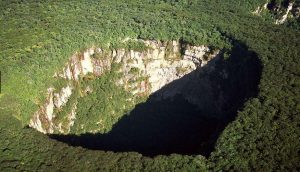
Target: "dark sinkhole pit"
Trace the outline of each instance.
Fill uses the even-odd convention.
[[[125,115],[115,124],[110,132],[102,134],[62,135],[49,135],[50,137],[73,146],[80,146],[88,149],[119,152],[138,152],[146,156],[152,157],[158,155],[168,155],[174,153],[186,155],[195,155],[200,154],[208,157],[212,151],[219,136],[229,122],[234,120],[237,114],[238,110],[242,110],[244,103],[251,98],[257,96],[262,67],[260,61],[255,53],[248,50],[245,46],[238,44],[233,49],[229,58],[225,58],[221,55],[211,61],[205,66],[194,71],[177,80],[170,83],[151,95],[146,102],[136,105],[129,115]]]

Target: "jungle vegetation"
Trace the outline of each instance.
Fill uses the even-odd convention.
[[[67,1],[1,0],[0,5],[0,60],[1,80],[0,109],[0,171],[68,171],[72,169],[76,171],[230,171],[299,171],[300,132],[299,128],[300,118],[300,36],[299,27],[290,27],[286,25],[275,25],[263,17],[256,16],[251,13],[259,6],[265,3],[265,0],[178,0],[111,0],[93,1],[89,0]],[[246,100],[242,108],[238,110],[237,115],[233,121],[229,123],[219,137],[210,155],[206,157],[199,155],[182,155],[178,154],[160,155],[150,158],[135,152],[115,152],[99,150],[92,150],[71,146],[53,139],[28,127],[29,119],[45,99],[47,89],[58,82],[51,76],[62,68],[74,52],[97,46],[109,49],[118,46],[119,42],[128,37],[133,38],[163,40],[179,40],[194,45],[205,45],[230,51],[235,43],[241,43],[257,54],[262,67],[257,96]],[[130,48],[144,49],[139,45],[126,45]],[[105,87],[106,82],[102,83],[100,78],[98,84]],[[125,96],[122,91],[118,90],[118,96]],[[226,54],[226,58],[230,58],[230,54]]]

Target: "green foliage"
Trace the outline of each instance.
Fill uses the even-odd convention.
[[[299,56],[300,52],[300,35],[297,22],[287,23],[294,27],[275,26],[264,19],[250,14],[266,0],[228,0],[224,1],[208,0],[182,1],[164,0],[137,0],[127,1],[123,0],[83,1],[16,1],[0,1],[0,24],[2,28],[0,32],[0,67],[2,74],[2,93],[0,100],[0,171],[69,171],[73,169],[79,171],[190,171],[209,169],[213,171],[290,171],[299,169],[299,154],[300,80]],[[135,153],[117,153],[86,150],[81,148],[71,147],[50,139],[46,136],[31,129],[23,129],[20,121],[26,125],[34,111],[38,108],[37,99],[40,103],[45,97],[46,91],[54,82],[53,74],[61,69],[72,54],[81,49],[94,46],[107,48],[118,43],[126,37],[135,38],[165,40],[180,40],[197,45],[205,45],[231,49],[231,39],[240,40],[258,55],[264,67],[260,84],[258,97],[248,101],[240,112],[236,120],[226,127],[207,163],[205,159],[194,156],[189,157],[181,155],[161,157],[150,159]],[[106,91],[100,89],[88,98],[79,99],[83,102],[102,101],[106,106],[103,110],[116,108],[107,100],[99,100],[97,94],[110,96],[107,91],[116,90],[113,96],[122,97],[120,106],[126,102],[124,92],[113,86],[107,85],[109,79],[101,78],[94,83],[104,87]],[[82,120],[89,121],[87,107],[79,107],[85,116]],[[119,117],[108,116],[107,121],[111,126]],[[118,109],[120,115],[126,110]],[[100,114],[90,114],[96,118]],[[116,104],[116,99],[111,102]],[[134,48],[135,44],[129,47]]]
[[[65,79],[61,78],[56,78],[52,84],[52,87],[59,91],[64,87],[66,87],[69,83],[69,81]]]
[[[55,117],[53,121],[53,123],[59,124],[60,122],[62,125],[62,129],[65,131],[69,130],[68,129],[69,120],[68,117],[69,115],[76,106],[77,105],[77,101],[80,96],[81,89],[80,89],[78,85],[75,85],[75,89],[74,87],[72,94],[69,98],[67,102],[62,108],[58,109],[53,113],[55,113]]]
[[[109,57],[110,54],[109,53],[107,50],[103,50],[103,52],[99,53],[100,52],[95,52],[92,56],[92,58],[99,59],[104,59],[108,57]]]
[[[74,125],[71,129],[71,132],[78,134],[93,132],[105,133],[111,130],[112,126],[124,115],[128,114],[130,110],[133,109],[135,104],[139,103],[135,97],[130,93],[126,91],[122,86],[116,86],[116,80],[120,79],[120,75],[116,71],[117,67],[115,66],[111,71],[103,74],[98,79],[92,80],[83,81],[85,85],[89,86],[93,91],[87,96],[82,97],[78,99],[76,114],[76,119]],[[136,72],[135,68],[132,69]]]
[[[225,51],[223,54],[223,56],[224,60],[228,60],[230,56],[230,52]]]
[[[125,43],[125,46],[127,50],[132,50],[141,52],[146,51],[149,47],[146,46],[143,42],[137,41],[129,41]]]
[[[266,20],[270,22],[274,23],[275,20],[281,20],[286,13],[288,8],[291,3],[293,3],[293,6],[291,11],[289,11],[286,21],[283,24],[284,26],[289,27],[296,30],[299,30],[300,26],[300,20],[298,12],[297,12],[300,7],[300,1],[298,0],[272,0],[268,3],[267,7],[268,9],[264,11],[263,12],[261,16]]]
[[[129,72],[129,74],[138,75],[140,71],[139,68],[133,67],[132,67]]]

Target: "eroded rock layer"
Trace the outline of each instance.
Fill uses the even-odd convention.
[[[75,53],[70,59],[63,69],[53,75],[57,78],[63,78],[68,81],[68,84],[59,90],[52,87],[48,89],[46,101],[33,116],[30,122],[30,126],[44,133],[69,133],[71,127],[76,119],[76,108],[77,102],[74,102],[70,111],[64,118],[63,122],[56,120],[55,110],[65,107],[75,88],[73,83],[80,82],[80,78],[91,75],[99,77],[106,71],[112,69],[112,65],[119,65],[118,71],[124,76],[115,84],[122,86],[128,91],[134,95],[144,95],[148,96],[161,88],[171,82],[178,79],[200,67],[204,66],[220,52],[217,50],[212,50],[206,46],[195,46],[183,45],[176,41],[163,42],[159,41],[151,41],[135,40],[141,42],[146,45],[147,49],[143,51],[138,51],[122,49],[106,50],[94,47],[88,49],[81,53]],[[90,92],[92,91],[88,86],[83,92]]]
[[[300,4],[298,1],[292,0],[287,0],[280,3],[275,2],[277,1],[272,0],[270,1],[268,0],[264,5],[257,7],[257,9],[252,13],[256,15],[260,15],[265,11],[267,11],[272,14],[272,15],[274,19],[274,23],[280,25],[278,24],[282,24],[286,23],[289,19],[299,19],[300,15]]]

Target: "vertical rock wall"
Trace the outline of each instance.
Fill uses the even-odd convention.
[[[45,102],[33,116],[30,122],[30,127],[32,127],[43,133],[68,133],[76,118],[76,112],[77,102],[73,103],[71,110],[66,117],[67,122],[62,122],[55,120],[56,118],[55,109],[65,108],[64,107],[71,96],[74,89],[73,82],[80,82],[79,79],[90,74],[99,77],[106,71],[111,69],[113,63],[120,64],[119,72],[123,74],[123,77],[115,84],[122,86],[134,95],[138,94],[149,95],[160,89],[167,84],[182,77],[198,68],[204,66],[220,52],[216,50],[212,51],[208,46],[196,46],[182,45],[177,41],[162,42],[160,41],[150,41],[136,40],[144,43],[149,48],[142,52],[132,50],[118,49],[109,51],[93,47],[88,49],[81,53],[76,53],[71,57],[69,61],[62,70],[54,74],[54,77],[59,78],[63,78],[69,81],[69,84],[64,87],[60,90],[56,90],[55,88],[49,88],[47,97]],[[128,82],[130,81],[138,81],[136,82]]]
[[[253,12],[252,13],[260,16],[263,12],[268,10],[268,12],[272,14],[274,18],[274,23],[278,25],[283,24],[289,20],[290,19],[295,18],[299,18],[300,16],[300,4],[298,1],[292,0],[284,1],[286,2],[277,3],[273,1],[270,1],[268,0],[264,5],[257,7],[257,9]]]

